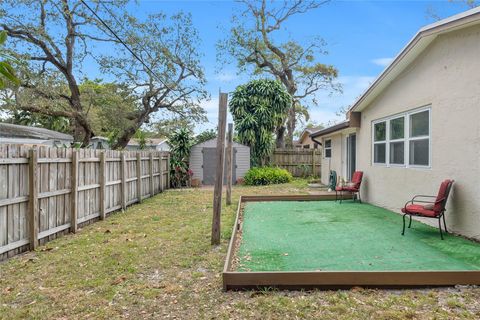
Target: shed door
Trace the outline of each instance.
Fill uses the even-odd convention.
[[[202,152],[203,154],[203,178],[202,185],[215,185],[216,165],[216,148],[203,148]],[[233,148],[233,170],[232,175],[233,183],[237,182],[236,181],[236,167],[237,169],[236,160],[236,155],[237,151],[236,148]],[[224,184],[226,184],[226,160],[225,158],[224,169]]]

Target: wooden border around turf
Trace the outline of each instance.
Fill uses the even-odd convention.
[[[439,271],[435,270],[427,271],[301,271],[241,272],[231,271],[235,243],[241,228],[240,219],[242,203],[268,201],[306,201],[335,200],[335,195],[325,194],[327,195],[296,195],[262,196],[241,196],[238,202],[237,211],[223,272],[223,290],[254,289],[258,288],[273,287],[284,289],[306,289],[315,288],[328,289],[349,288],[357,286],[363,287],[388,288],[427,287],[440,286],[469,285],[480,285],[480,271]]]

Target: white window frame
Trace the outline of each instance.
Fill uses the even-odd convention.
[[[324,159],[331,159],[332,155],[332,140],[331,138],[327,138],[325,139],[324,140],[324,149],[323,151]],[[326,151],[327,149],[330,150],[330,157],[327,157],[326,155]],[[330,141],[330,147],[326,147],[326,142],[329,141]]]
[[[406,166],[408,158],[407,157],[407,149],[406,144],[408,143],[407,140],[407,134],[406,130],[407,124],[407,116],[408,115],[404,114],[403,115],[395,116],[391,117],[387,122],[387,135],[388,143],[387,152],[388,152],[387,156],[388,160],[387,162],[389,166],[404,167]],[[394,163],[390,163],[390,147],[391,143],[395,143],[396,142],[403,142],[404,144],[404,155],[403,164]],[[391,135],[390,126],[390,122],[393,120],[399,119],[401,118],[405,119],[404,120],[404,134],[403,138],[395,139],[390,139],[390,133]]]
[[[374,165],[381,166],[387,166],[388,164],[388,121],[384,119],[380,119],[382,120],[377,120],[372,123],[372,162]],[[375,162],[375,145],[378,144],[385,144],[385,163]],[[377,141],[375,141],[375,125],[381,123],[385,121],[385,140]]]
[[[379,119],[372,121],[371,130],[372,134],[371,139],[372,150],[371,151],[371,162],[373,166],[393,167],[408,168],[431,169],[432,165],[432,115],[431,106],[430,105]],[[428,165],[420,165],[410,164],[410,141],[419,140],[423,140],[428,138],[429,144]],[[428,110],[429,130],[428,135],[417,137],[410,137],[410,116],[419,113],[424,112]],[[394,142],[401,142],[404,141],[404,164],[398,164],[390,163],[390,144]],[[404,139],[398,139],[390,140],[390,121],[404,117]],[[385,163],[378,163],[374,162],[374,146],[379,143],[386,143],[386,148]],[[374,141],[374,131],[375,125],[382,122],[386,122],[386,140],[382,141]]]

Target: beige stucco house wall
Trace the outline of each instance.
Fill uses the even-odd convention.
[[[436,194],[440,183],[443,179],[451,178],[456,181],[453,187],[446,214],[447,225],[452,230],[471,237],[480,238],[480,164],[480,26],[475,26],[440,36],[368,106],[362,112],[362,126],[357,135],[357,167],[365,172],[362,197],[370,203],[398,211],[410,197],[416,194]],[[372,121],[425,106],[431,107],[431,168],[386,167],[372,164]]]
[[[357,131],[355,128],[348,128],[340,131],[328,134],[321,138],[322,146],[321,178],[322,184],[328,185],[329,182],[330,170],[336,171],[338,182],[342,177],[344,180],[348,180],[348,175],[346,171],[346,138],[348,135]],[[325,149],[325,143],[327,140],[331,140],[331,154],[330,158],[326,157]]]
[[[478,8],[426,27],[419,32],[392,63],[354,104],[350,112],[360,113],[361,127],[356,129],[356,169],[364,172],[361,194],[363,200],[399,213],[406,201],[416,194],[427,194],[436,195],[441,181],[448,178],[455,180],[447,207],[446,218],[448,230],[470,237],[480,239],[480,9]],[[422,167],[406,165],[385,165],[373,164],[373,126],[375,121],[421,109],[430,110],[430,165]],[[315,136],[316,140],[332,139],[332,159],[322,159],[322,182],[327,184],[329,168],[343,173],[345,169],[344,159],[345,129],[341,129],[323,136]],[[432,219],[423,219],[423,221],[436,226],[437,221]]]

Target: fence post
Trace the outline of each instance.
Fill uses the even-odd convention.
[[[232,201],[231,197],[232,189],[233,166],[233,124],[229,122],[228,126],[227,139],[226,162],[227,163],[226,168],[227,172],[226,173],[227,182],[226,197],[226,203],[227,205],[231,205]]]
[[[167,169],[166,167],[167,173],[167,178],[166,189],[169,189],[170,187],[170,171],[171,173],[170,166],[170,153],[168,153],[167,156]]]
[[[30,250],[35,250],[38,245],[38,225],[37,221],[38,211],[38,193],[37,174],[37,170],[38,154],[36,149],[30,149],[29,152],[29,212],[28,216],[29,222],[29,230]]]
[[[71,213],[71,217],[70,221],[71,225],[70,229],[73,234],[77,232],[78,200],[78,164],[79,166],[78,157],[78,151],[74,148],[72,151],[72,155],[71,178],[71,198],[72,204]]]
[[[150,197],[153,197],[154,195],[154,178],[153,161],[153,152],[150,152],[149,160],[150,174]]]
[[[163,157],[164,153],[162,152],[160,152],[159,157],[159,192],[162,192],[164,190],[163,185]]]
[[[121,192],[122,206],[122,210],[125,210],[126,208],[126,164],[125,153],[122,151],[120,155],[121,165],[120,167],[121,171],[120,176],[121,174]]]
[[[138,202],[141,203],[142,201],[142,182],[141,171],[142,173],[141,166],[142,162],[141,157],[141,153],[137,151],[136,156],[137,164],[136,168],[137,184],[137,194]]]
[[[315,160],[316,160],[315,158],[316,154],[315,149],[314,147],[312,150],[312,174],[313,178],[316,178],[316,165]]]
[[[100,182],[100,219],[104,221],[106,214],[105,196],[106,190],[106,181],[105,168],[106,164],[105,151],[101,151],[100,156],[100,165],[99,172],[100,178],[99,176]]]

